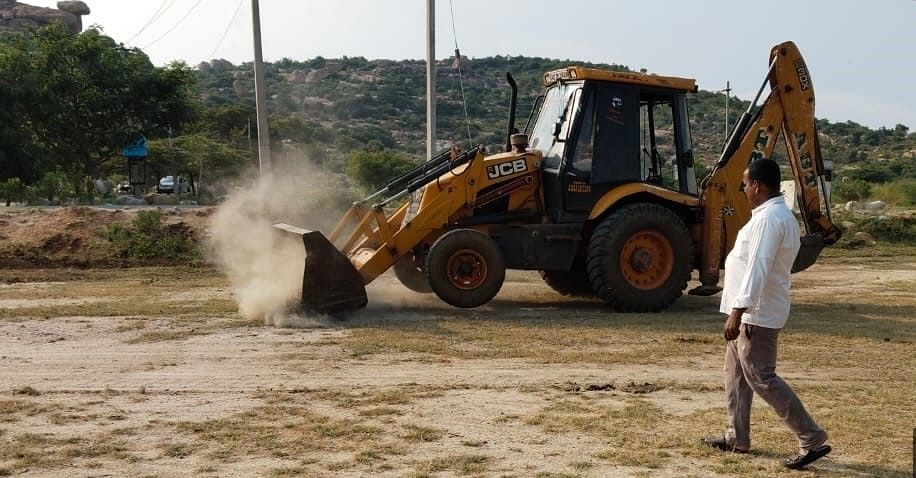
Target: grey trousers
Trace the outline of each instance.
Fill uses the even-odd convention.
[[[728,444],[739,449],[746,450],[750,449],[750,413],[753,394],[757,394],[773,408],[784,422],[797,436],[801,453],[820,447],[827,441],[827,434],[815,423],[791,388],[776,374],[777,343],[780,330],[751,325],[742,323],[738,339],[727,342],[725,361],[725,381],[728,416],[728,427],[725,438]]]

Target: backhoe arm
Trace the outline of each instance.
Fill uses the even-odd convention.
[[[842,233],[831,221],[829,199],[825,182],[825,170],[817,134],[814,113],[814,90],[807,67],[797,47],[791,41],[774,46],[770,54],[770,68],[766,80],[749,108],[740,118],[722,154],[712,170],[702,182],[701,205],[704,216],[701,251],[700,278],[702,285],[690,292],[696,295],[707,295],[718,292],[719,271],[723,264],[724,254],[733,247],[738,230],[749,220],[751,208],[742,190],[742,173],[749,163],[756,159],[772,157],[780,133],[786,145],[789,162],[795,181],[799,207],[807,234],[802,239],[802,247],[793,267],[793,272],[803,270],[814,263],[822,248],[836,242]],[[754,109],[767,83],[772,90],[760,108]],[[822,193],[824,197],[823,213],[821,202]]]

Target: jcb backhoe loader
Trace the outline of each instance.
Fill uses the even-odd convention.
[[[330,314],[366,305],[365,286],[391,267],[402,284],[417,292],[433,292],[454,307],[477,307],[490,301],[501,289],[506,269],[539,270],[546,282],[560,294],[597,296],[619,311],[661,311],[681,295],[693,269],[698,269],[701,285],[690,292],[704,296],[718,292],[719,271],[726,253],[733,246],[738,229],[750,218],[750,207],[741,189],[741,176],[749,161],[772,155],[780,133],[785,142],[806,232],[795,270],[803,270],[814,262],[822,248],[837,241],[842,232],[831,222],[826,174],[815,127],[813,83],[803,58],[794,44],[788,41],[771,49],[768,74],[754,101],[738,122],[717,162],[698,186],[687,111],[687,95],[698,90],[693,79],[572,67],[548,72],[544,77],[545,93],[538,99],[523,134],[515,134],[516,84],[507,74],[512,90],[506,152],[487,156],[483,147],[444,153],[410,171],[351,208],[328,236],[281,223],[275,227],[300,235],[307,251],[301,301],[303,309]],[[768,83],[771,92],[758,108],[757,104]]]

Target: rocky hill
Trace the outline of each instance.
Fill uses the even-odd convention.
[[[13,0],[0,0],[0,32],[20,32],[32,28],[39,28],[55,22],[62,23],[75,33],[81,32],[83,27],[81,16],[90,14],[90,8],[82,1],[57,1],[57,9],[39,7],[17,2]]]
[[[362,57],[333,59],[319,57],[304,61],[284,60],[267,65],[273,140],[302,146],[310,157],[332,165],[339,164],[350,151],[363,148],[371,142],[419,158],[425,150],[425,62],[413,60],[367,60]],[[541,91],[542,72],[572,64],[627,71],[626,66],[532,57],[494,57],[439,61],[437,74],[439,146],[443,148],[455,143],[468,144],[469,128],[472,144],[481,143],[496,147],[503,143],[509,93],[504,74],[511,71],[519,83],[519,122],[523,124],[534,100]],[[853,122],[834,122],[818,120],[825,157],[836,161],[840,167],[851,167],[877,161],[909,166],[907,170],[916,177],[916,134],[911,134],[906,125],[898,125],[893,129],[872,129]],[[250,64],[234,65],[223,59],[198,65],[199,86],[206,105],[213,107],[244,105],[253,109],[253,82]],[[709,164],[717,158],[724,141],[724,94],[701,90],[690,98],[691,123],[695,152],[702,162]],[[732,123],[748,103],[733,97],[730,106]],[[469,126],[464,121],[466,104]],[[462,103],[462,88],[467,102]]]

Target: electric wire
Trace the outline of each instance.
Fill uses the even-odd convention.
[[[151,42],[143,46],[142,48],[145,49],[151,46],[166,37],[186,20],[197,7],[201,4],[203,0],[197,0],[191,8],[169,29],[164,33]]]
[[[230,29],[234,23],[240,11],[243,4],[244,0],[239,0],[239,1],[234,13],[227,26],[216,45],[208,56],[208,58],[213,59],[216,53],[222,44],[226,37]]]
[[[469,148],[473,148],[473,140],[472,138],[466,99],[463,83],[463,77],[461,69],[461,56],[456,31],[453,4],[452,0],[449,0],[453,36],[455,44],[455,55],[459,79],[459,83],[462,100],[465,121],[466,125],[469,144]]]
[[[140,35],[153,23],[158,19],[174,4],[175,0],[163,0],[160,5],[148,21],[132,36],[124,43],[128,44]]]

